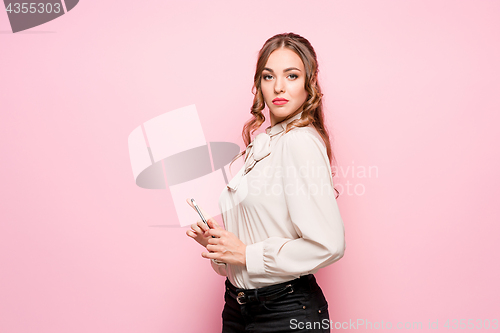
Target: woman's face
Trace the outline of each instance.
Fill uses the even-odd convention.
[[[305,88],[305,83],[306,75],[304,65],[300,57],[294,52],[287,48],[282,48],[274,51],[270,54],[262,74],[261,87],[265,103],[268,107],[270,111],[271,125],[272,126],[288,117],[290,115],[295,113],[302,105],[306,101],[308,94]]]

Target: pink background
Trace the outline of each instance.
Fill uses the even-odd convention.
[[[339,175],[338,185],[357,184],[358,194],[345,190],[338,201],[345,224],[347,249],[344,258],[316,274],[329,302],[331,319],[335,322],[366,320],[373,322],[423,322],[425,332],[429,321],[439,320],[439,331],[454,331],[443,327],[447,319],[500,319],[499,218],[500,158],[498,153],[500,110],[500,0],[482,0],[250,1],[152,1],[131,3],[111,1],[82,1],[67,15],[27,31],[12,35],[5,10],[0,11],[1,204],[0,257],[0,333],[62,332],[220,332],[224,277],[217,276],[201,256],[202,248],[185,235],[186,228],[166,227],[177,222],[169,190],[145,190],[134,185],[126,138],[135,127],[156,116],[185,105],[196,104],[207,141],[229,141],[243,145],[240,135],[252,101],[251,89],[257,53],[267,38],[277,33],[293,31],[309,39],[318,53],[328,121],[339,165],[344,171],[374,166],[379,173]],[[373,331],[363,326],[359,331]]]

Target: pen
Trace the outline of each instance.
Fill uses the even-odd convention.
[[[201,212],[201,211],[197,205],[194,199],[192,197],[191,202],[192,202],[194,206],[201,218],[204,223],[210,228],[210,227],[207,222],[205,218]],[[212,238],[215,238],[215,236],[212,236]]]

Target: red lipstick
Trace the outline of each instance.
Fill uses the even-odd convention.
[[[279,105],[283,105],[287,103],[288,101],[287,99],[281,98],[275,98],[272,102],[274,103],[272,104]]]

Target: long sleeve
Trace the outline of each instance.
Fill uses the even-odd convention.
[[[257,275],[267,274],[276,276],[287,275],[301,275],[329,265],[343,257],[345,249],[345,238],[344,225],[337,205],[329,161],[324,144],[313,134],[308,130],[296,129],[283,136],[282,169],[282,190],[293,227],[299,238],[293,239],[278,237],[270,237],[264,240],[247,246],[246,250],[247,270],[250,277]]]
[[[226,272],[227,264],[222,262],[221,262],[214,259],[210,259],[212,267],[216,273],[222,276],[227,276],[227,270]]]

